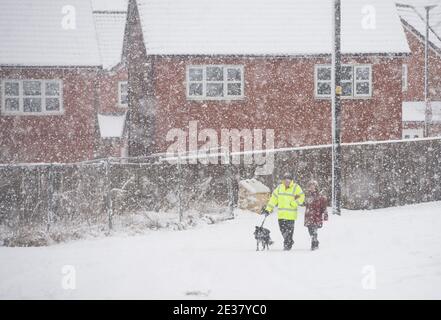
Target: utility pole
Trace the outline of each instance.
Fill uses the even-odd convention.
[[[426,137],[430,136],[430,125],[432,113],[431,107],[429,99],[429,32],[430,26],[429,22],[430,18],[430,10],[436,7],[435,5],[425,6],[426,14],[426,23],[425,46],[425,66],[424,87],[425,109],[425,115],[424,136]]]
[[[332,200],[333,214],[341,215],[341,132],[341,104],[340,97],[342,92],[341,83],[341,0],[334,0],[333,15],[333,41],[332,64],[332,105],[332,185]]]

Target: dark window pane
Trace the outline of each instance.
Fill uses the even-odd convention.
[[[405,135],[405,139],[409,139],[410,137],[410,135]]]
[[[19,83],[17,82],[5,82],[5,95],[8,96],[18,96],[19,94]]]
[[[207,91],[206,95],[209,97],[223,97],[223,83],[208,83],[207,86]]]
[[[39,81],[23,81],[23,91],[24,95],[41,95],[41,82]]]
[[[356,80],[369,80],[369,76],[370,74],[369,70],[371,70],[367,67],[359,67],[357,68],[356,69]]]
[[[60,94],[60,87],[58,82],[46,82],[45,87],[45,94],[49,96],[59,96]]]
[[[358,82],[360,83],[356,83],[356,94],[363,95],[369,95],[370,93],[369,82]]]
[[[46,110],[49,111],[59,111],[60,109],[60,102],[59,98],[46,98]]]
[[[319,67],[317,70],[317,76],[318,80],[331,80],[331,68],[329,67]]]
[[[202,96],[203,94],[203,87],[202,83],[191,83],[189,86],[189,96]]]
[[[6,98],[5,101],[5,110],[8,111],[19,111],[19,99],[17,98]]]
[[[122,83],[121,86],[121,95],[127,95],[128,93],[128,84],[126,83]]]
[[[241,69],[239,68],[229,68],[227,71],[227,80],[230,81],[241,81]]]
[[[207,67],[207,81],[223,81],[223,68],[221,67]]]
[[[128,95],[121,95],[121,99],[120,103],[123,105],[129,104],[128,103]]]
[[[229,95],[240,96],[242,91],[241,88],[241,84],[239,83],[231,83],[227,85],[228,96]]]
[[[203,69],[201,68],[190,68],[189,71],[189,81],[202,81],[203,79]]]
[[[331,93],[331,84],[326,82],[318,82],[317,87],[317,94],[320,95],[330,95]]]
[[[352,96],[352,82],[343,82],[341,83],[342,89],[342,95],[345,96]]]
[[[341,67],[341,80],[352,80],[353,71],[351,66],[345,66]]]
[[[41,98],[24,98],[23,101],[23,111],[26,112],[41,112]]]

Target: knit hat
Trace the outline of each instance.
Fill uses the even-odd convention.
[[[287,171],[287,172],[284,173],[282,177],[284,179],[282,180],[290,179],[288,180],[293,180],[293,174],[291,174],[291,173]]]

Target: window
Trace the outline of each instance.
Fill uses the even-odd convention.
[[[345,65],[341,67],[341,78],[342,96],[347,97],[351,97],[353,94],[353,68],[354,67]]]
[[[2,87],[4,88],[2,96],[3,96],[3,104],[4,112],[19,112],[20,110],[20,82],[13,81],[15,82],[10,81],[8,82],[4,81]]]
[[[341,65],[341,77],[342,97],[350,98],[351,97],[370,97],[372,89],[372,81],[371,66],[367,65]],[[317,65],[315,69],[315,95],[319,98],[329,98],[332,92],[331,71],[331,65]]]
[[[331,96],[332,89],[331,86],[332,86],[331,81],[331,67],[323,66],[320,66],[316,67],[316,95],[320,97],[326,97]]]
[[[403,128],[402,136],[404,139],[419,138],[424,136],[424,129],[420,128],[416,129],[411,129],[405,128],[404,130]]]
[[[402,67],[402,91],[407,91],[408,87],[408,68],[407,64],[403,64]]]
[[[6,114],[25,115],[58,114],[62,113],[62,80],[2,80],[2,112]]]
[[[355,89],[354,96],[357,97],[367,97],[371,96],[371,67],[369,66],[355,66],[354,68],[355,80],[354,78]]]
[[[187,69],[187,98],[197,100],[227,100],[242,99],[244,96],[243,66],[238,66],[234,65],[230,66],[216,65],[207,65],[205,66],[189,66]]]
[[[128,82],[126,81],[122,81],[118,83],[118,97],[119,105],[123,107],[127,107],[128,105]]]

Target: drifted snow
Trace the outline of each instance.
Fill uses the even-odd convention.
[[[321,248],[314,253],[309,250],[309,237],[303,223],[303,213],[296,225],[294,251],[282,252],[281,236],[278,230],[276,216],[272,215],[267,220],[266,227],[270,228],[275,243],[270,251],[256,252],[252,233],[255,225],[260,224],[262,218],[250,212],[238,211],[237,219],[213,225],[207,225],[184,231],[153,231],[141,236],[125,237],[117,236],[95,240],[78,241],[49,247],[31,248],[0,248],[0,298],[150,298],[193,299],[198,297],[188,293],[200,292],[203,299],[300,299],[317,298],[321,299],[346,298],[378,299],[393,298],[441,299],[441,201],[402,207],[368,211],[344,211],[341,217],[331,215],[320,234]],[[66,264],[76,268],[76,290],[62,290],[62,268]],[[367,272],[373,270],[376,277],[376,289],[363,289],[362,284]]]

